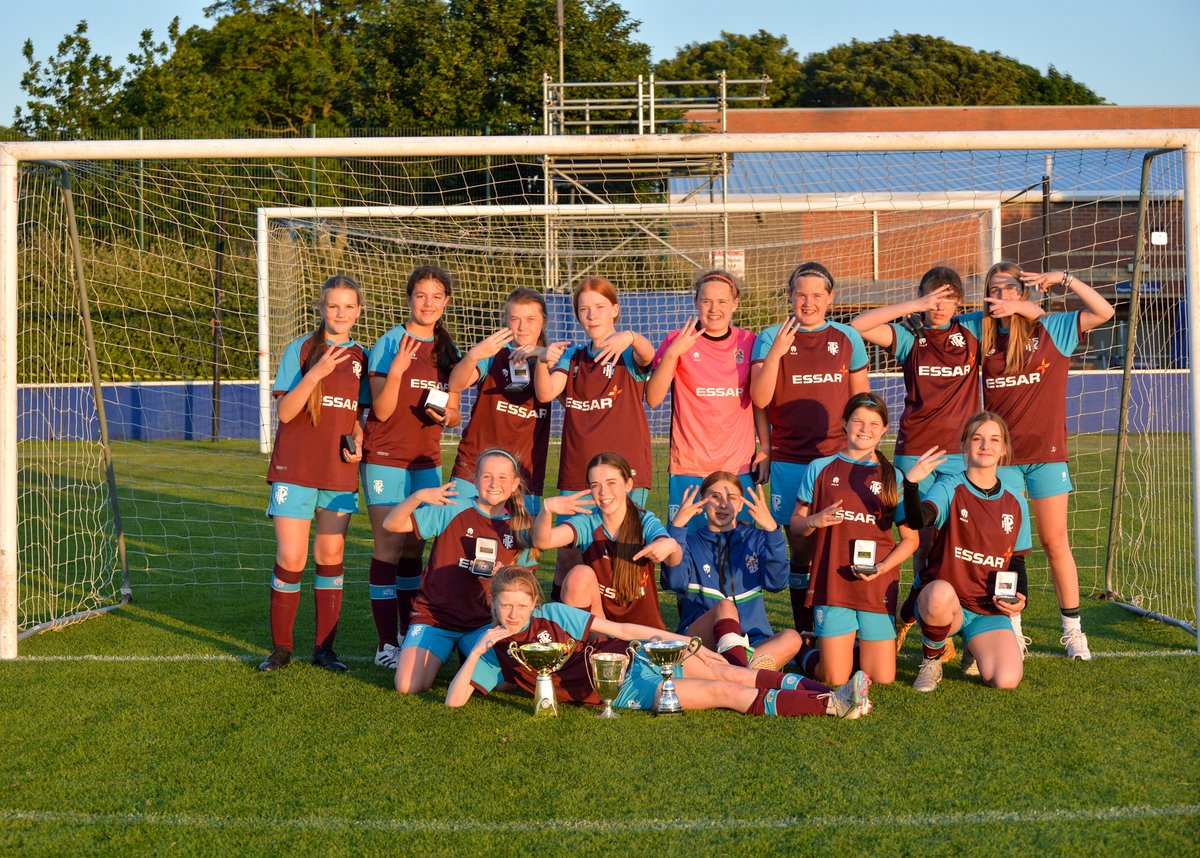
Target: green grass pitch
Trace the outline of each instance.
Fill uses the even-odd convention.
[[[728,712],[688,713],[674,720],[627,712],[615,721],[598,721],[593,710],[564,706],[558,719],[533,719],[529,697],[497,693],[452,712],[441,703],[454,658],[431,693],[405,699],[391,690],[391,675],[369,663],[374,641],[364,572],[370,532],[363,514],[354,521],[338,650],[352,665],[349,675],[333,676],[303,662],[267,677],[252,669],[267,650],[267,579],[272,548],[260,469],[245,478],[206,452],[203,473],[168,490],[153,483],[156,460],[185,462],[188,444],[118,444],[117,467],[126,509],[153,501],[171,512],[144,522],[128,514],[135,603],[103,617],[23,641],[19,660],[0,663],[0,850],[5,854],[276,854],[617,852],[807,854],[1195,854],[1200,824],[1200,665],[1191,636],[1094,599],[1085,600],[1084,622],[1097,658],[1089,664],[1062,659],[1056,610],[1041,555],[1030,565],[1034,588],[1024,630],[1035,639],[1022,686],[1013,692],[990,691],[950,666],[937,693],[919,696],[908,687],[917,667],[916,642],[906,644],[896,685],[872,690],[876,711],[862,721],[751,718]],[[185,537],[233,573],[219,585],[184,549]],[[312,637],[311,569],[296,629],[298,650]],[[773,623],[791,622],[786,596],[767,600]],[[240,463],[252,455],[248,446],[224,446]],[[673,600],[665,598],[664,617],[675,620]],[[174,579],[208,586],[173,586]]]

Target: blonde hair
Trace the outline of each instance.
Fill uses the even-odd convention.
[[[1014,314],[1007,319],[1009,326],[1004,375],[1012,375],[1020,372],[1028,359],[1027,348],[1030,342],[1034,322],[1018,314]],[[994,350],[999,334],[999,321],[991,316],[985,308],[982,324],[982,351],[985,356]],[[1001,261],[990,267],[984,280],[984,293],[986,297],[994,276],[1006,273],[1019,281],[1023,272],[1019,264],[1009,261]],[[1027,291],[1022,285],[1022,299]]]
[[[496,597],[502,593],[510,591],[517,591],[524,592],[532,598],[534,608],[539,603],[541,594],[540,586],[534,573],[531,569],[517,565],[509,565],[502,568],[493,575],[490,589],[493,620],[499,625],[500,620],[496,610]]]
[[[513,466],[515,477],[514,488],[507,502],[509,514],[508,529],[519,549],[527,552],[532,561],[536,562],[540,557],[540,550],[533,546],[532,533],[534,517],[525,506],[525,499],[528,489],[522,476],[519,461],[508,451],[498,448],[492,448],[481,452],[476,461],[476,480],[480,474],[485,458],[496,457],[507,459]]]
[[[364,304],[361,287],[353,278],[345,274],[337,274],[328,278],[321,287],[320,294],[315,304],[318,313],[322,314],[320,323],[307,342],[310,348],[301,370],[306,374],[322,357],[329,348],[326,338],[326,327],[323,313],[323,309],[328,293],[336,289],[349,289],[355,293],[360,307]],[[307,401],[307,409],[311,423],[314,427],[319,424],[324,388],[324,378],[314,388]]]

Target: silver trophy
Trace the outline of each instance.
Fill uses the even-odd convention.
[[[556,698],[551,674],[563,666],[574,650],[574,642],[529,643],[520,645],[514,641],[509,644],[509,655],[525,667],[536,672],[534,715],[539,716],[545,715],[554,716],[558,714]]]
[[[683,710],[673,682],[673,669],[700,649],[702,645],[701,637],[692,637],[688,642],[661,640],[634,642],[630,645],[635,651],[640,650],[650,662],[658,667],[663,679],[652,710],[656,715],[673,714],[682,714]]]
[[[590,647],[586,652],[588,676],[604,707],[597,717],[606,719],[618,717],[612,706],[624,682],[631,659],[629,655],[621,653],[593,652]]]

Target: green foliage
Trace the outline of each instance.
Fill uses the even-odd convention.
[[[15,129],[26,133],[41,128],[59,128],[77,130],[85,127],[110,125],[120,121],[117,99],[123,71],[113,66],[110,57],[93,54],[86,20],[81,20],[73,31],[60,41],[55,56],[44,61],[35,60],[32,40],[25,40],[22,53],[29,65],[21,80],[21,88],[29,97],[26,112],[18,106],[15,111]]]
[[[665,80],[713,80],[723,71],[729,79],[751,79],[766,74],[773,80],[767,91],[771,95],[770,106],[781,107],[798,106],[795,101],[801,70],[800,60],[796,52],[790,47],[786,36],[777,36],[761,29],[750,36],[721,31],[720,39],[704,42],[694,42],[679,49],[673,58],[660,61],[655,68],[656,79]],[[766,106],[753,102],[733,102],[731,106]]]
[[[1035,69],[996,52],[977,51],[939,37],[900,33],[872,42],[852,41],[806,57],[794,102],[805,107],[981,105],[1050,104],[1100,104],[1104,101],[1089,89],[1052,68],[1046,77]]]

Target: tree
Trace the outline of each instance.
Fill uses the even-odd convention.
[[[18,105],[14,115],[14,128],[25,134],[35,134],[42,130],[50,129],[71,134],[87,128],[112,124],[117,111],[115,100],[122,80],[122,69],[113,67],[110,56],[100,56],[93,53],[86,20],[80,20],[73,33],[65,36],[59,43],[56,55],[43,62],[35,59],[32,40],[25,40],[23,51],[28,67],[21,80],[21,86],[28,97],[25,111]]]
[[[872,42],[853,41],[807,57],[803,63],[795,99],[797,105],[813,107],[1057,104],[1100,104],[1104,101],[1088,88],[1052,68],[1048,77],[1033,68],[996,52],[982,52],[933,36],[895,33],[890,37]]]
[[[706,42],[694,42],[679,49],[673,58],[659,62],[655,69],[656,78],[664,80],[713,80],[723,70],[729,79],[749,79],[767,75],[773,80],[768,89],[769,106],[786,107],[793,106],[802,65],[797,54],[789,45],[786,36],[777,36],[761,29],[757,33],[747,36],[722,31],[719,39]],[[768,106],[752,102],[734,102],[733,106]]]

